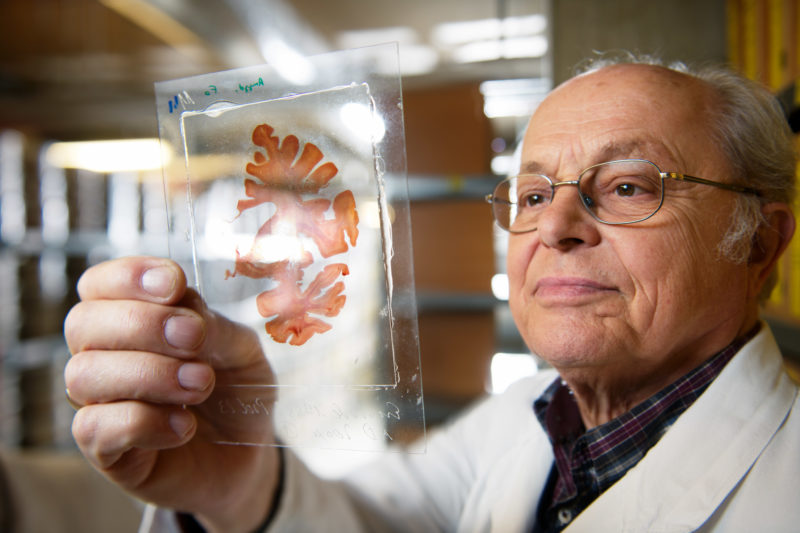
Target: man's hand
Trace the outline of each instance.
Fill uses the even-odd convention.
[[[198,406],[208,399],[217,383],[255,382],[270,383],[274,380],[255,333],[208,310],[195,292],[187,288],[184,272],[172,261],[155,258],[125,258],[100,264],[87,270],[77,285],[81,301],[71,310],[65,322],[65,335],[72,357],[64,370],[69,398],[80,407],[73,420],[73,435],[84,456],[101,472],[135,496],[158,505],[194,514],[207,529],[232,532],[253,530],[265,518],[277,484],[279,456],[275,447],[217,445],[197,436],[198,428],[211,423],[184,406]],[[259,442],[273,441],[271,425],[266,423]]]

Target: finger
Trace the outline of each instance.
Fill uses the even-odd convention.
[[[158,404],[191,405],[203,402],[211,392],[215,378],[214,371],[205,363],[194,361],[188,362],[154,353],[124,351],[120,352],[96,351],[80,352],[68,361],[64,373],[69,399],[80,406],[124,400],[138,400]]]
[[[83,405],[74,400],[71,395],[68,387],[66,387],[65,390],[65,395],[67,403],[76,411],[78,411]]]
[[[141,402],[127,401],[83,407],[74,415],[72,429],[74,439],[84,456],[99,469],[106,470],[111,468],[121,459],[124,454],[136,448],[148,450],[161,450],[177,447],[189,441],[196,431],[197,423],[193,414],[179,407],[163,407]]]
[[[209,311],[206,312],[208,328],[207,335],[203,350],[205,359],[218,371],[225,371],[217,373],[218,384],[273,384],[275,380],[270,366],[265,356],[257,333],[252,329]]]
[[[134,350],[152,352],[185,358],[195,358],[206,334],[206,323],[202,316],[196,312],[188,309],[132,300],[91,300],[76,304],[67,315],[64,326],[66,341],[72,354],[90,350]]]
[[[77,287],[81,300],[112,299],[136,299],[165,304],[173,304],[183,297],[186,287],[186,277],[181,268],[171,260],[152,257],[125,257],[104,262],[89,268],[80,278]]]

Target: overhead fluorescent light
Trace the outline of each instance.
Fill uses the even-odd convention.
[[[452,53],[453,60],[459,63],[469,63],[490,61],[504,59],[536,58],[545,56],[548,48],[548,42],[545,36],[533,36],[521,38],[510,38],[495,40],[470,42],[454,49]]]
[[[437,43],[444,45],[459,45],[479,40],[483,40],[498,39],[501,34],[501,22],[499,18],[479,20],[443,23],[436,26],[432,32],[432,40]]]
[[[548,41],[543,35],[520,38],[511,38],[501,41],[503,45],[501,54],[505,59],[530,58],[543,57],[546,53],[548,49]]]
[[[416,44],[418,45],[401,45],[399,51],[399,64],[400,74],[404,76],[410,76],[426,74],[434,71],[439,62],[439,53],[431,46]]]
[[[336,38],[337,46],[344,49],[366,47],[384,43],[396,42],[399,46],[399,68],[401,76],[415,76],[429,73],[434,71],[439,61],[439,53],[434,47],[418,43],[419,35],[413,28],[402,26],[346,31],[339,33]],[[397,73],[382,69],[383,65],[394,65],[393,58],[384,58],[378,57],[376,67],[382,74],[391,75]]]
[[[444,46],[455,46],[477,41],[494,40],[530,36],[540,34],[546,29],[546,16],[539,14],[526,16],[484,19],[468,21],[450,22],[439,24],[433,29],[432,36],[433,41]]]
[[[419,43],[419,35],[413,28],[405,26],[394,26],[396,27],[375,28],[344,31],[337,34],[336,40],[338,48],[357,48],[390,42],[397,42],[401,45],[409,45]]]
[[[498,60],[502,58],[501,42],[496,39],[491,41],[480,41],[464,44],[453,50],[451,56],[454,61],[458,63],[472,63],[492,61]]]
[[[100,173],[153,170],[161,168],[163,164],[167,164],[171,154],[169,147],[161,144],[158,138],[111,140],[68,142],[54,142],[45,150],[45,159],[48,164],[61,168],[75,168],[84,169]]]
[[[502,36],[507,38],[518,37],[541,34],[547,29],[547,20],[545,16],[540,14],[525,16],[513,16],[502,19]]]
[[[315,72],[313,64],[299,52],[280,39],[271,37],[262,44],[262,52],[267,61],[282,78],[292,83],[303,85],[310,83],[315,78]]]
[[[484,113],[488,118],[511,117],[529,117],[547,94],[551,87],[552,81],[546,78],[520,78],[522,79],[494,80],[486,81],[480,84],[480,91],[484,97]]]
[[[484,103],[484,113],[487,118],[516,117],[527,117],[531,116],[542,99],[521,95],[512,97],[499,97],[485,98]]]

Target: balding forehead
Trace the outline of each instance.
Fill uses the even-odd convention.
[[[627,63],[610,65],[583,73],[567,81],[564,85],[574,82],[583,81],[601,80],[606,77],[613,79],[617,79],[621,76],[630,78],[637,77],[643,79],[658,79],[660,83],[668,83],[676,86],[680,86],[687,83],[702,82],[695,77],[686,73],[658,65]]]
[[[665,167],[675,167],[684,171],[717,157],[712,133],[713,121],[707,120],[715,105],[708,102],[709,92],[704,90],[705,82],[664,68],[646,65],[618,65],[604,68],[574,79],[558,88],[539,106],[531,120],[524,141],[521,172],[548,174],[559,170],[560,162],[569,161],[570,171],[577,171],[593,164],[614,159],[635,158],[649,159]]]
[[[669,106],[705,111],[715,107],[714,103],[717,99],[715,94],[716,90],[707,82],[692,75],[660,66],[639,64],[621,64],[609,66],[577,76],[557,87],[545,101],[554,96],[556,100],[571,99],[585,99],[586,97],[606,94],[610,97],[621,94],[630,95],[632,90],[644,97],[651,97],[654,104],[669,101]]]
[[[637,138],[635,139],[619,141],[613,140],[599,146],[591,152],[583,163],[586,167],[599,163],[622,159],[657,159],[664,154],[664,147],[658,143],[651,140]],[[527,159],[522,161],[520,174],[547,174],[554,171],[547,162],[534,159]],[[536,152],[535,147],[527,147],[526,153],[530,153],[531,149]]]

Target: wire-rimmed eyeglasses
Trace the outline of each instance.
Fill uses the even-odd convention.
[[[521,233],[536,230],[540,215],[552,201],[556,188],[565,185],[577,185],[582,206],[599,222],[614,225],[632,224],[652,217],[662,206],[664,199],[664,179],[671,179],[707,185],[739,193],[761,196],[760,192],[751,188],[718,182],[674,172],[662,172],[654,162],[642,159],[623,159],[595,164],[582,171],[576,180],[554,182],[550,177],[540,174],[523,174],[508,178],[498,184],[492,194],[486,196],[486,201],[491,204],[494,217],[500,227],[513,233]]]

